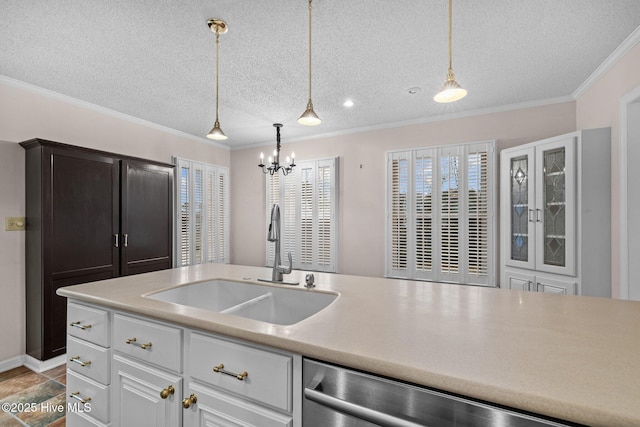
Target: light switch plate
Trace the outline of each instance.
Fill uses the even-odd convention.
[[[24,217],[5,217],[5,231],[23,231],[25,230],[26,220]]]

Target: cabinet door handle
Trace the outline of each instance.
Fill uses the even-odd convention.
[[[128,234],[124,233],[126,234],[123,234],[123,245],[124,247],[128,247]]]
[[[70,394],[70,397],[79,401],[83,404],[85,404],[91,401],[91,397],[82,398],[80,395],[80,391],[78,391]]]
[[[183,408],[187,409],[193,404],[197,403],[197,396],[193,393],[187,398],[185,398],[182,402],[182,404]]]
[[[169,396],[174,394],[175,390],[175,389],[173,385],[169,385],[167,388],[163,389],[160,393],[160,397],[163,399],[167,399]]]
[[[125,341],[126,344],[130,344],[136,346],[137,346],[143,349],[148,349],[152,347],[152,342],[141,344],[137,342],[137,338],[135,337],[131,338],[130,338]]]
[[[76,321],[78,322],[72,322],[71,321],[70,326],[82,329],[83,330],[89,329],[93,326],[90,324],[86,325],[82,325],[80,321]]]
[[[529,209],[528,212],[528,221],[530,222],[534,222],[534,218],[533,220],[534,215],[532,214],[534,214],[534,210],[533,209]]]
[[[249,372],[245,371],[241,373],[235,373],[228,371],[224,369],[224,364],[221,363],[213,368],[213,371],[217,373],[221,373],[230,376],[234,377],[241,381],[243,381],[247,376],[248,378],[248,373]]]
[[[541,209],[536,209],[536,221],[538,222],[542,222],[541,215]]]
[[[89,361],[84,361],[84,362],[80,360],[80,356],[74,356],[69,359],[70,361],[78,364],[83,367],[85,367],[89,365],[93,362]]]
[[[117,234],[112,235],[114,236],[114,245],[116,248],[119,247],[119,234],[115,233]]]

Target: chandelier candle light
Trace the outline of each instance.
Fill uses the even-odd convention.
[[[291,158],[287,157],[285,162],[290,165],[286,166],[280,165],[279,159],[281,146],[280,129],[283,125],[279,123],[274,123],[273,125],[276,129],[276,139],[277,143],[276,148],[273,152],[273,157],[269,156],[268,161],[270,166],[266,167],[264,163],[264,154],[260,152],[260,163],[257,167],[261,167],[264,174],[275,175],[280,169],[284,176],[288,175],[292,171],[295,166],[295,154],[291,152]]]
[[[216,34],[216,117],[214,126],[206,136],[207,138],[215,140],[225,140],[228,138],[220,127],[218,114],[219,106],[219,77],[219,35],[228,32],[228,25],[222,20],[216,18],[212,18],[207,21],[207,24],[211,30]]]

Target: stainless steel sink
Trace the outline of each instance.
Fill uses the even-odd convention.
[[[285,325],[291,325],[310,317],[325,308],[337,298],[339,294],[300,289],[282,288],[277,285],[263,285],[250,283],[216,279],[209,281],[195,283],[145,296],[157,300],[221,313],[230,314],[274,324]]]

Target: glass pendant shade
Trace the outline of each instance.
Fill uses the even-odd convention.
[[[218,121],[216,119],[214,126],[206,136],[208,138],[214,140],[225,140],[228,138],[222,130]]]
[[[467,95],[467,91],[460,86],[455,80],[452,70],[450,69],[448,74],[447,79],[440,92],[433,97],[436,102],[443,103],[453,102],[463,98]]]
[[[310,99],[307,105],[307,109],[304,112],[298,119],[297,122],[303,125],[312,126],[317,125],[321,123],[321,119],[317,115],[313,109],[313,105]]]

